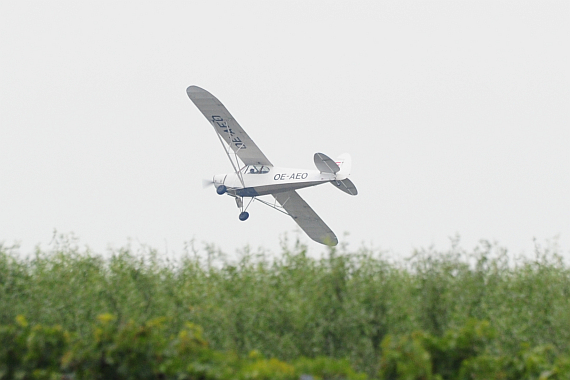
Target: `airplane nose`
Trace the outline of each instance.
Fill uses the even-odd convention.
[[[214,184],[217,186],[221,185],[224,183],[226,175],[224,174],[217,174],[219,175],[214,175],[213,180]]]

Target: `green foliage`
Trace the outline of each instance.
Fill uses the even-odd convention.
[[[60,326],[48,327],[37,325],[31,327],[23,316],[17,316],[15,325],[0,326],[0,379],[32,379],[45,380],[61,378],[60,361],[69,342],[69,336]]]
[[[397,337],[387,336],[382,343],[383,353],[379,375],[379,379],[426,380],[471,380],[502,379],[506,380],[557,379],[570,379],[569,357],[561,354],[550,345],[533,347],[525,345],[514,355],[496,351],[492,344],[495,334],[489,323],[471,320],[463,327],[446,331],[441,338],[420,331]]]
[[[160,370],[158,366],[168,343],[163,334],[161,320],[154,320],[139,326],[131,321],[121,325],[115,322],[115,317],[109,314],[105,314],[98,317],[98,323],[94,329],[92,339],[79,341],[66,357],[63,364],[72,371],[77,373],[77,377],[83,379],[155,379]]]
[[[267,359],[259,357],[245,363],[240,369],[236,378],[243,380],[293,380],[298,378],[298,375],[292,365],[282,362],[275,358]]]
[[[176,260],[147,247],[114,249],[103,256],[81,247],[71,236],[56,236],[49,248],[25,257],[12,248],[0,245],[0,325],[10,326],[18,315],[25,315],[31,326],[58,326],[73,333],[73,342],[94,342],[94,320],[104,312],[114,316],[114,320],[97,322],[101,335],[99,344],[104,353],[103,359],[85,356],[94,348],[78,346],[68,360],[69,369],[82,362],[84,374],[103,362],[114,371],[118,358],[127,363],[162,352],[160,367],[149,370],[162,373],[180,367],[175,340],[182,341],[181,331],[208,342],[208,347],[201,350],[180,373],[194,373],[198,377],[221,379],[246,369],[235,367],[255,349],[267,355],[257,365],[264,368],[277,365],[271,358],[278,358],[292,365],[298,375],[297,359],[326,357],[335,365],[346,359],[355,370],[377,377],[386,356],[407,354],[415,359],[424,376],[457,372],[458,362],[490,373],[500,366],[508,376],[527,361],[520,352],[549,346],[557,357],[546,361],[557,377],[568,364],[561,359],[570,354],[570,270],[559,257],[555,246],[536,247],[536,257],[514,259],[498,246],[484,242],[469,252],[455,243],[446,251],[418,250],[408,259],[390,260],[378,252],[366,249],[350,252],[343,248],[331,249],[320,257],[312,257],[302,244],[283,245],[283,251],[274,257],[263,251],[242,250],[236,259],[230,259],[210,245],[199,251],[191,247]],[[6,327],[6,339],[18,340],[17,331]],[[134,352],[114,340],[117,336],[135,347]],[[188,320],[204,329],[201,333],[187,325]],[[0,355],[14,358],[13,354],[0,347]],[[405,366],[395,358],[392,365]],[[4,363],[1,371],[8,371],[9,365]]]
[[[424,333],[417,332],[410,335],[399,337],[386,336],[382,343],[383,355],[381,359],[380,378],[392,380],[393,379],[413,380],[418,379],[424,379],[428,380],[433,378],[433,368],[430,355],[423,345]]]
[[[155,319],[139,325],[131,321],[124,324],[117,323],[117,319],[112,314],[102,314],[93,326],[90,338],[74,336],[64,331],[59,326],[46,328],[39,325],[31,327],[23,317],[17,317],[17,323],[0,327],[0,337],[3,341],[0,359],[0,380],[54,379],[71,378],[82,380],[174,379],[179,380],[296,380],[303,374],[313,375],[317,379],[366,380],[366,375],[356,373],[346,361],[337,361],[327,358],[301,359],[294,365],[272,358],[266,359],[259,352],[253,351],[246,357],[241,358],[233,353],[216,351],[210,348],[202,336],[202,328],[189,322],[177,335],[168,337],[164,334],[166,318]]]
[[[320,356],[312,359],[302,357],[292,362],[297,374],[311,374],[315,380],[338,380],[342,379],[353,380],[366,380],[367,378],[366,374],[355,372],[348,360],[344,359],[334,359],[327,357]]]
[[[381,360],[380,379],[457,379],[462,370],[465,361],[482,353],[487,346],[494,334],[490,327],[488,322],[481,322],[474,320],[469,320],[464,327],[447,331],[440,337],[435,336],[419,331],[399,337],[387,336],[382,343],[383,355]]]

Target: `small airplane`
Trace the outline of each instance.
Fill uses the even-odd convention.
[[[300,196],[295,190],[330,182],[337,188],[351,195],[357,195],[357,188],[348,178],[351,168],[351,156],[345,153],[334,160],[322,153],[314,153],[314,160],[317,170],[294,169],[274,166],[261,151],[220,101],[209,92],[197,86],[189,86],[186,91],[190,99],[213,126],[224,149],[234,169],[234,173],[214,175],[212,182],[218,195],[226,194],[234,198],[240,211],[239,220],[244,221],[250,216],[247,210],[252,201],[256,200],[285,214],[290,216],[311,239],[322,244],[333,246],[338,244],[338,240],[334,233]],[[257,197],[271,194],[277,202],[269,202]],[[244,198],[250,198],[246,206]]]

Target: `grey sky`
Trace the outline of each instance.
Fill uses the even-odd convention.
[[[448,247],[449,236],[459,233],[466,248],[482,239],[497,240],[514,252],[531,251],[533,238],[543,241],[559,234],[563,250],[570,250],[570,126],[569,122],[570,4],[566,1],[450,1],[144,2],[20,1],[0,4],[0,242],[22,241],[24,250],[50,242],[53,231],[72,232],[97,251],[124,245],[128,238],[160,248],[181,251],[184,241],[211,242],[230,253],[246,244],[278,251],[280,237],[286,232],[294,239],[296,226],[291,219],[257,203],[251,208],[249,221],[241,223],[233,200],[202,189],[201,179],[232,170],[211,126],[186,96],[185,88],[192,84],[203,87],[220,99],[275,165],[313,169],[312,155],[318,151],[333,157],[348,151],[353,157],[353,181],[361,193],[353,198],[327,185],[299,192],[350,248],[364,243],[406,255],[419,246]],[[299,235],[316,252],[320,246]]]

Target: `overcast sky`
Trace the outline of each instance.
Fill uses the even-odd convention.
[[[198,84],[219,98],[275,166],[314,168],[313,154],[320,151],[332,157],[348,151],[353,157],[352,179],[361,194],[353,198],[327,184],[298,191],[349,248],[371,246],[408,256],[415,247],[449,247],[449,237],[459,233],[464,246],[471,249],[480,239],[497,241],[514,253],[532,252],[534,238],[541,242],[559,236],[559,244],[570,259],[570,47],[570,3],[566,1],[451,1],[156,1],[2,1],[0,9],[0,242],[21,242],[24,253],[50,242],[54,231],[74,234],[98,253],[131,240],[178,253],[186,241],[213,243],[229,253],[248,244],[278,252],[282,236],[300,237],[314,253],[324,250],[298,231],[295,223],[288,217],[257,203],[250,207],[250,220],[241,223],[233,199],[202,188],[202,179],[232,170],[212,127],[186,96],[185,87]]]

